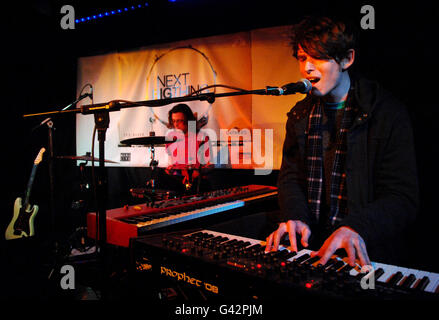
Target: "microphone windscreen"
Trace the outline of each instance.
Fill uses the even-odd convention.
[[[300,80],[304,85],[304,89],[299,92],[301,93],[308,93],[312,88],[312,83],[307,79],[302,79]]]

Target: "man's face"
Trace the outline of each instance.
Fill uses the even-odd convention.
[[[173,126],[176,129],[182,130],[185,134],[186,132],[187,134],[188,128],[187,120],[183,112],[177,112],[176,113],[172,113],[171,117]]]
[[[309,55],[299,46],[299,49],[297,53],[297,57],[299,64],[301,75],[312,83],[312,94],[321,97],[329,95],[337,90],[337,87],[340,85],[342,72],[342,68],[334,59],[326,60],[315,59]]]

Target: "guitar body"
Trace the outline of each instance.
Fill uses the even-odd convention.
[[[39,208],[37,205],[29,205],[25,209],[22,204],[22,200],[20,197],[15,200],[14,207],[13,217],[11,221],[6,230],[5,235],[6,240],[10,240],[20,238],[34,236],[34,220]]]
[[[19,197],[15,200],[14,207],[13,217],[5,232],[5,236],[6,240],[16,239],[18,238],[29,237],[34,235],[34,219],[38,211],[38,205],[30,205],[29,202],[30,194],[37,168],[39,164],[42,160],[42,156],[46,149],[42,147],[34,162],[29,180],[25,194],[24,201]]]

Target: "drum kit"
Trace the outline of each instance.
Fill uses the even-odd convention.
[[[87,164],[91,162],[93,164],[99,162],[99,158],[92,155],[90,151],[83,155],[67,156],[56,156],[55,159],[63,160],[78,161],[79,172],[80,176],[79,181],[79,194],[76,195],[76,199],[72,201],[71,208],[76,214],[73,215],[74,219],[79,221],[74,222],[76,229],[69,239],[71,247],[80,252],[87,252],[88,248],[86,238],[85,214],[90,209],[89,206],[94,191],[91,186],[89,177],[86,171]],[[155,158],[155,147],[163,147],[170,141],[166,141],[164,136],[156,136],[152,134],[148,137],[142,137],[129,139],[120,141],[122,146],[135,146],[140,145],[149,147],[151,150],[151,162],[150,160],[151,174],[150,178],[146,183],[146,187],[140,188],[132,188],[129,190],[134,202],[140,200],[153,205],[156,202],[176,198],[177,192],[172,190],[156,189],[158,161]],[[110,163],[117,164],[118,162],[106,159],[104,159],[104,163]],[[92,178],[94,176],[92,171]]]
[[[176,194],[170,190],[165,190],[157,189],[157,182],[158,176],[157,172],[158,162],[155,158],[155,147],[164,147],[168,142],[164,136],[156,136],[153,130],[148,137],[141,137],[126,139],[121,141],[121,145],[126,146],[134,146],[138,145],[150,147],[150,161],[151,175],[149,179],[146,184],[147,188],[131,188],[130,191],[131,195],[135,198],[148,200],[146,202],[154,202],[158,200],[164,200],[170,198]]]
[[[136,199],[143,199],[149,202],[153,202],[161,200],[165,200],[176,196],[177,192],[173,190],[161,189],[157,189],[158,171],[157,167],[159,163],[155,156],[155,147],[163,147],[171,142],[164,136],[156,136],[154,132],[150,132],[150,136],[133,138],[122,140],[120,142],[120,146],[128,147],[133,146],[146,146],[150,148],[151,154],[149,166],[151,169],[150,179],[146,183],[146,187],[142,188],[131,188],[130,191],[131,196]],[[79,164],[81,179],[80,187],[81,191],[87,191],[89,188],[85,173],[85,166],[90,162],[99,162],[99,158],[92,156],[90,152],[88,152],[84,155],[78,156],[57,156],[56,159],[66,160],[81,161]],[[181,165],[177,167],[175,165],[172,170],[179,170],[186,169],[191,173],[195,168],[192,166],[185,166],[184,169]],[[191,185],[186,183],[183,187],[189,192]],[[104,159],[104,162],[109,163],[119,163],[111,160]]]

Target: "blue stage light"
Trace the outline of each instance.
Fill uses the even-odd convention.
[[[130,6],[131,7],[126,7],[109,11],[96,14],[83,18],[79,18],[74,21],[78,23],[96,19],[101,18],[105,16],[108,16],[113,15],[118,13],[127,12],[131,10],[134,10],[148,7],[150,3],[147,2],[139,4]],[[167,0],[170,2],[177,2],[177,0]]]

